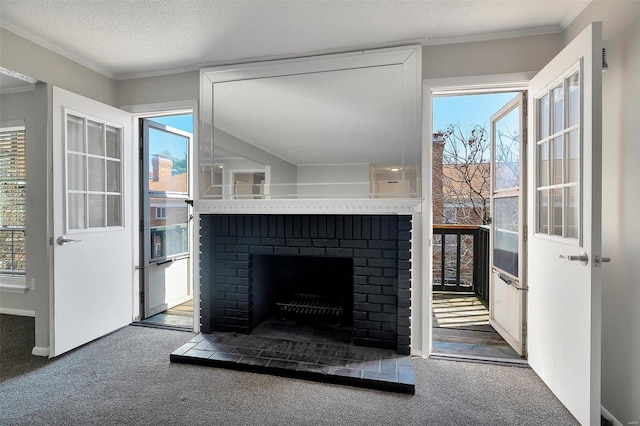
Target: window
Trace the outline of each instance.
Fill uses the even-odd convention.
[[[67,230],[79,230],[123,226],[121,177],[122,165],[122,129],[72,113],[66,113],[66,152]]]
[[[536,229],[537,233],[578,240],[580,236],[580,170],[581,148],[580,122],[581,118],[581,83],[580,71],[577,65],[560,81],[551,86],[536,98],[536,187],[537,191],[536,202]]]
[[[155,210],[155,215],[156,219],[166,219],[166,208],[164,207],[156,207]]]
[[[24,275],[26,267],[25,233],[26,193],[26,134],[24,125],[16,126],[8,126],[0,124],[0,274],[7,275]]]

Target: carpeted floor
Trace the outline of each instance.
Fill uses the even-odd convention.
[[[5,325],[14,324],[2,316],[0,361],[4,379],[0,386],[0,425],[125,425],[148,424],[171,425],[448,425],[575,425],[574,419],[530,369],[427,359],[413,359],[416,378],[416,395],[412,396],[237,371],[169,363],[169,353],[182,344],[192,333],[143,327],[128,327],[48,362],[30,355],[31,343],[23,343],[20,350],[4,343],[12,335],[15,342],[23,340],[14,332],[5,333]],[[32,367],[24,369],[23,356]]]

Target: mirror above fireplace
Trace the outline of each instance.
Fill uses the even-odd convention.
[[[201,123],[198,154],[199,162],[198,192],[201,200],[270,199],[319,199],[420,198],[421,118],[421,51],[419,46],[393,48],[210,68],[201,70]],[[239,187],[235,176],[241,176],[243,184]]]

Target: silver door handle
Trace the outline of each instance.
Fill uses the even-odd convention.
[[[586,252],[583,252],[579,255],[559,255],[560,258],[565,259],[569,261],[578,261],[584,265],[588,265],[588,256]]]
[[[600,265],[600,263],[607,263],[611,262],[611,258],[609,257],[594,256],[593,262],[596,267]]]
[[[81,242],[81,240],[80,240],[65,238],[61,236],[60,236],[56,239],[56,243],[59,245],[63,245],[70,242]]]

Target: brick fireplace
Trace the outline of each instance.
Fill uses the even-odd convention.
[[[321,298],[341,299],[345,313],[343,320],[353,328],[353,341],[355,345],[396,350],[399,354],[408,355],[410,351],[411,283],[411,215],[323,215],[301,214],[200,214],[200,257],[201,329],[204,334],[219,331],[234,331],[248,335],[286,293],[318,293]],[[300,271],[321,280],[305,279]],[[349,295],[343,294],[346,286]]]

